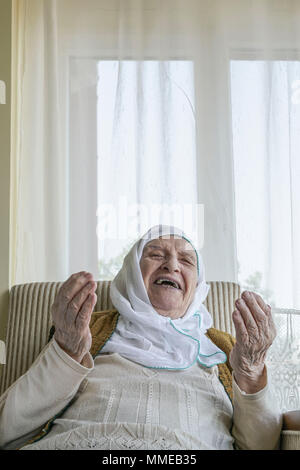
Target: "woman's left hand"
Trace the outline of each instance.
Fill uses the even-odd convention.
[[[265,359],[268,350],[276,336],[276,330],[271,313],[271,307],[265,303],[259,295],[245,290],[235,304],[236,308],[232,316],[236,332],[236,343],[231,352],[230,357],[230,363],[233,369],[234,377],[237,384],[241,389],[247,393],[255,393],[266,386],[267,380],[265,366]]]

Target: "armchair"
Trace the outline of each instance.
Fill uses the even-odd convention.
[[[43,283],[33,283],[13,286],[10,292],[9,309],[9,316],[6,335],[6,363],[3,367],[0,379],[0,396],[14,382],[27,371],[48,341],[49,333],[52,324],[51,311],[51,306],[62,283],[63,282],[47,282]],[[227,282],[210,282],[210,289],[205,304],[213,318],[213,327],[227,332],[235,336],[235,331],[231,316],[234,309],[235,300],[240,296],[241,290],[238,284]],[[300,411],[289,411],[284,415],[281,439],[281,449],[287,450],[300,449]],[[95,307],[95,311],[105,310],[113,307],[109,297],[110,281],[98,281],[97,292],[97,303]]]

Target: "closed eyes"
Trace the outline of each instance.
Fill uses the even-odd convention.
[[[184,258],[182,258],[178,261],[181,261],[185,263],[187,263],[194,266],[194,262],[190,259]],[[153,253],[153,254],[149,255],[152,257],[157,258],[163,258],[164,256],[162,255]]]

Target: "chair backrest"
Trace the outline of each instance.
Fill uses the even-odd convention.
[[[48,282],[44,283],[32,283],[14,286],[10,291],[9,312],[6,339],[6,363],[3,367],[0,382],[0,395],[4,392],[10,385],[26,372],[47,343],[52,320],[51,315],[51,307],[62,282]],[[210,289],[205,304],[213,319],[213,327],[222,330],[234,335],[234,327],[231,316],[234,309],[234,302],[240,295],[240,285],[229,282],[210,282]],[[105,310],[113,307],[109,294],[111,281],[98,281],[97,292],[97,303],[95,307],[95,311]]]

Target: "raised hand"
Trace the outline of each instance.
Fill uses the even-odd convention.
[[[89,325],[91,315],[97,300],[95,292],[97,284],[93,279],[93,275],[86,272],[79,272],[70,276],[68,280],[64,282],[59,291],[51,308],[52,317],[55,328],[54,338],[62,349],[70,355],[74,359],[80,363],[85,355],[90,350],[92,339]]]
[[[232,316],[236,331],[236,343],[230,354],[230,362],[233,369],[235,379],[240,388],[247,393],[255,393],[264,387],[267,382],[265,363],[266,355],[268,350],[276,336],[276,330],[271,313],[271,307],[265,303],[259,295],[246,290],[236,302],[236,308]]]

